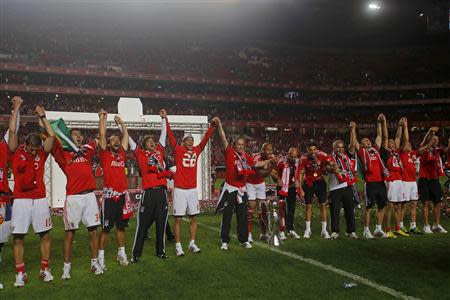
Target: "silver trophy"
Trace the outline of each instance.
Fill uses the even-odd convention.
[[[278,212],[279,208],[278,203],[276,200],[271,200],[273,201],[269,201],[268,208],[268,221],[267,228],[269,236],[268,243],[269,245],[277,247],[281,245],[282,241],[280,236],[279,223],[280,222]]]

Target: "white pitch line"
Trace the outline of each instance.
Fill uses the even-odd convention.
[[[420,298],[409,296],[393,289],[379,284],[375,282],[363,277],[346,271],[310,258],[307,258],[297,254],[290,252],[285,251],[275,247],[270,246],[264,243],[258,242],[254,242],[253,244],[265,249],[297,260],[337,274],[341,276],[349,278],[362,284],[366,285],[379,291],[383,292],[392,296],[399,299],[412,300],[420,300]],[[221,233],[219,229],[197,222],[201,226],[213,231]],[[232,234],[233,237],[236,238],[236,236]]]

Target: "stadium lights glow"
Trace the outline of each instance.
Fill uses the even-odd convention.
[[[422,17],[425,15],[422,13],[420,13],[419,16]]]
[[[381,8],[382,7],[378,4],[373,2],[368,4],[368,8],[371,10],[380,10]]]

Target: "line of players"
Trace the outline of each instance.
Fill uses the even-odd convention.
[[[45,282],[53,280],[49,265],[51,245],[50,232],[52,225],[43,179],[46,159],[51,153],[67,177],[64,217],[65,230],[63,279],[71,278],[71,262],[73,239],[81,221],[89,231],[89,244],[91,252],[91,271],[97,276],[107,270],[104,253],[110,232],[115,225],[118,249],[117,260],[123,266],[129,265],[125,249],[125,230],[132,213],[125,172],[126,150],[135,151],[142,176],[142,196],[139,205],[131,262],[137,263],[141,255],[146,234],[152,223],[156,225],[156,256],[163,259],[167,258],[164,239],[168,216],[166,189],[168,177],[174,179],[175,252],[177,256],[184,256],[180,233],[181,219],[187,214],[190,220],[190,239],[188,251],[199,254],[200,250],[196,243],[197,222],[196,217],[200,212],[197,190],[197,160],[217,127],[225,152],[226,176],[219,203],[222,219],[220,238],[223,251],[229,249],[231,220],[233,212],[237,214],[238,240],[244,248],[252,248],[252,227],[254,214],[257,208],[262,240],[267,240],[267,207],[265,201],[265,177],[272,176],[278,184],[282,237],[301,238],[294,230],[294,216],[297,197],[304,198],[306,205],[304,238],[311,238],[311,219],[314,194],[319,202],[322,229],[321,236],[326,239],[339,237],[339,215],[342,207],[347,225],[346,234],[356,239],[354,208],[358,167],[362,169],[365,177],[366,200],[363,237],[370,239],[374,237],[369,229],[371,208],[377,204],[377,219],[374,235],[382,237],[408,236],[409,232],[419,233],[415,219],[415,207],[420,194],[424,210],[424,233],[445,232],[439,222],[442,191],[438,180],[442,170],[442,154],[450,150],[438,148],[437,128],[431,128],[417,151],[411,150],[406,117],[400,120],[395,140],[389,140],[385,117],[381,114],[377,121],[377,137],[373,146],[369,139],[365,138],[358,142],[355,123],[350,123],[350,142],[347,148],[341,140],[334,141],[331,155],[318,150],[315,144],[308,145],[307,154],[300,156],[297,148],[290,148],[287,156],[280,160],[275,159],[271,144],[264,144],[260,153],[251,156],[245,152],[245,138],[239,137],[229,144],[219,118],[213,118],[209,128],[199,145],[195,146],[192,135],[186,134],[179,145],[171,130],[165,110],[161,110],[161,137],[145,136],[139,146],[130,138],[124,122],[118,115],[114,119],[121,131],[121,135],[106,136],[107,112],[99,111],[99,138],[85,145],[80,129],[72,129],[66,141],[72,144],[72,150],[64,149],[47,119],[43,107],[36,107],[36,113],[46,133],[44,140],[39,132],[27,136],[24,144],[18,147],[17,138],[21,98],[14,97],[8,134],[1,143],[0,184],[2,208],[10,209],[9,192],[6,173],[8,161],[14,174],[14,203],[11,214],[5,213],[5,221],[1,226],[1,243],[8,239],[7,227],[12,228],[14,257],[17,271],[15,286],[20,288],[28,281],[24,261],[24,239],[31,224],[40,238],[41,263],[40,278]],[[104,185],[101,211],[94,194],[95,180],[92,170],[92,159],[97,151],[104,171]],[[164,149],[167,135],[174,151],[175,159],[175,172],[164,165]],[[403,225],[404,208],[407,201],[411,202],[411,224],[408,232]],[[428,219],[428,205],[433,201],[435,222],[431,229]],[[328,233],[326,200],[328,192],[330,199],[331,234]],[[416,159],[420,161],[419,180],[416,184]],[[390,231],[392,211],[395,216],[395,229]],[[382,229],[386,206],[387,225],[385,233]],[[328,174],[328,188],[324,178],[324,174]],[[96,230],[100,225],[100,236]]]

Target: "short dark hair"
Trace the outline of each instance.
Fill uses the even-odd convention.
[[[156,140],[154,136],[152,135],[147,135],[143,137],[141,144],[142,148],[147,150],[145,146],[146,142],[150,139],[152,139],[155,143],[156,141]]]
[[[40,134],[35,132],[36,133],[31,133],[27,136],[25,140],[25,144],[29,146],[38,147],[42,145],[42,139]]]
[[[309,142],[307,145],[307,149],[308,149],[312,147],[316,147],[317,149],[317,143],[313,141]]]

